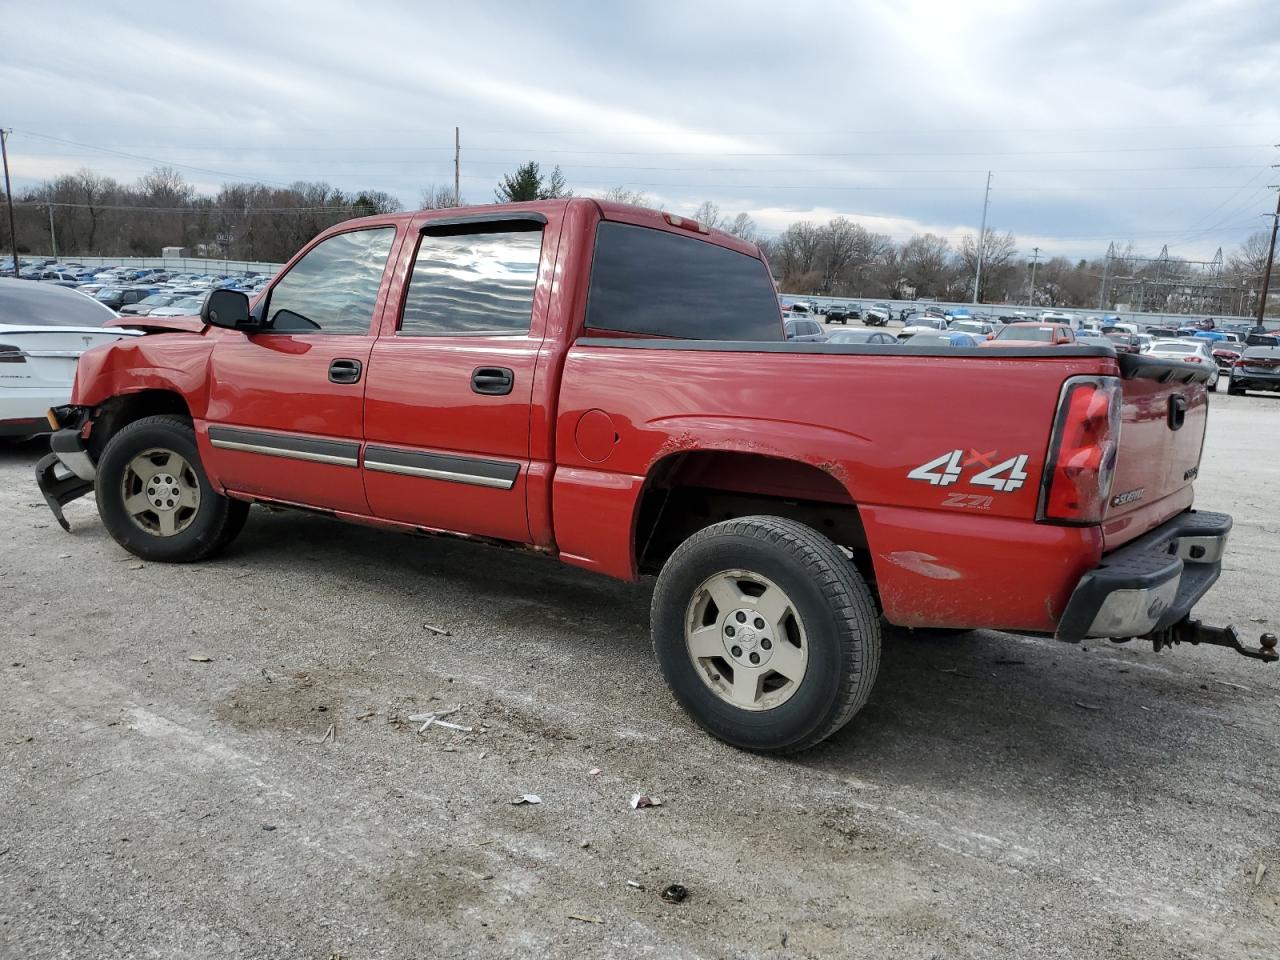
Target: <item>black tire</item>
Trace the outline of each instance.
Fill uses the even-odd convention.
[[[1217,393],[1218,391],[1218,382],[1214,381],[1207,386],[1208,392]]]
[[[874,600],[856,568],[832,541],[800,523],[775,517],[755,516],[724,521],[701,530],[679,546],[663,567],[655,588],[651,613],[653,641],[659,665],[674,695],[691,717],[712,735],[736,747],[755,751],[789,753],[808,749],[844,727],[867,702],[878,671],[881,647],[880,625]],[[713,692],[688,650],[684,623],[698,588],[719,572],[742,570],[766,577],[788,594],[797,619],[802,623],[809,656],[803,678],[788,699],[771,709],[753,710],[734,705]]]
[[[201,463],[193,429],[189,422],[179,417],[163,415],[143,418],[127,425],[110,438],[97,464],[96,497],[100,515],[109,533],[126,550],[145,560],[178,563],[199,561],[226,547],[240,532],[248,516],[249,504],[222,496],[210,483]],[[131,517],[124,504],[124,485],[127,469],[136,456],[152,449],[173,452],[185,460],[199,487],[199,503],[185,528],[167,536],[149,532]]]

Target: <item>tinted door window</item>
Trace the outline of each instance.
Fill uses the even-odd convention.
[[[295,333],[368,334],[382,277],[395,235],[393,226],[339,234],[325,240],[310,250],[272,289],[268,303],[266,325],[270,331]]]
[[[521,334],[529,332],[542,242],[542,224],[531,221],[505,221],[478,225],[427,228],[420,240],[400,322],[400,335],[504,335]]]
[[[766,265],[758,259],[697,239],[623,223],[603,222],[598,225],[585,325],[591,329],[673,338],[754,341],[779,341],[782,336],[776,293]]]

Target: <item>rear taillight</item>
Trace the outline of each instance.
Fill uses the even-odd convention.
[[[1202,363],[1202,358],[1198,356],[1188,356],[1184,358],[1186,362],[1198,363]]]
[[[1120,380],[1109,377],[1073,377],[1066,381],[1061,394],[1042,486],[1039,520],[1083,525],[1099,523],[1104,515],[1115,470],[1120,432],[1123,395]]]
[[[0,363],[26,363],[25,354],[19,347],[7,344],[0,344]]]

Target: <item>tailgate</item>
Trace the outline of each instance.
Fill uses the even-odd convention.
[[[1208,413],[1208,395],[1203,377],[1208,373],[1181,361],[1164,361],[1132,354],[1121,362],[1124,400],[1116,469],[1104,522],[1105,550],[1112,550],[1150,530],[1192,505],[1192,484],[1198,472]]]

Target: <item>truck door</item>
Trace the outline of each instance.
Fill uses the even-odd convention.
[[[320,239],[287,269],[257,306],[264,328],[248,335],[235,332],[219,338],[211,353],[208,416],[201,452],[212,473],[228,490],[319,507],[365,514],[369,513],[359,467],[363,403],[370,353],[374,341],[373,318],[380,314],[382,281],[396,237],[396,227],[388,225],[351,230]]]
[[[404,243],[417,245],[406,275],[401,310],[388,309],[382,335],[373,346],[365,397],[364,480],[369,503],[374,516],[422,527],[523,542],[531,539],[526,500],[530,457],[530,420],[534,378],[554,269],[555,242],[542,214],[467,216],[451,221],[430,220]]]

